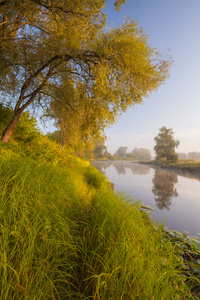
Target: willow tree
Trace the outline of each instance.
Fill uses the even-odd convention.
[[[3,0],[0,4],[1,29],[0,33],[1,97],[5,101],[13,102],[14,116],[1,136],[4,143],[8,142],[11,135],[16,126],[23,111],[31,105],[36,106],[40,104],[44,106],[54,100],[59,101],[61,94],[68,92],[67,83],[70,77],[72,89],[75,93],[78,85],[81,85],[84,92],[83,100],[87,108],[87,117],[91,116],[93,126],[102,129],[114,122],[119,114],[136,103],[140,103],[142,99],[158,88],[168,75],[169,67],[171,62],[158,53],[155,49],[148,44],[148,38],[134,20],[127,20],[123,26],[105,31],[106,17],[103,11],[106,0],[73,0],[22,0]],[[115,7],[118,11],[125,0],[115,0]],[[78,102],[74,99],[67,108],[73,111]]]
[[[61,87],[61,80],[59,86],[53,86],[50,94],[52,99],[49,106],[46,111],[45,116],[53,118],[54,124],[58,129],[57,134],[59,137],[59,141],[63,146],[67,146],[71,148],[75,151],[84,151],[85,147],[88,143],[88,142],[99,137],[103,130],[100,126],[99,116],[96,111],[91,108],[90,102],[87,96],[84,83],[80,82],[75,83],[71,78],[66,78],[62,81],[63,85]],[[49,94],[46,94],[48,98]]]

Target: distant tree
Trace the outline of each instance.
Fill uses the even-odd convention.
[[[109,153],[106,149],[103,154],[103,158],[109,160],[113,160],[113,157],[111,153]]]
[[[174,139],[174,134],[171,128],[169,129],[164,126],[163,127],[159,129],[159,133],[154,139],[156,143],[156,145],[154,148],[154,149],[156,153],[156,159],[159,160],[165,160],[168,162],[176,162],[178,159],[178,154],[176,154],[175,149],[176,148],[178,147],[180,143],[179,141]]]
[[[151,151],[149,149],[143,148],[134,148],[132,152],[128,153],[127,154],[127,158],[129,159],[136,160],[140,160],[147,161],[151,160]]]
[[[200,152],[194,151],[192,152],[190,152],[186,154],[187,153],[178,153],[179,158],[182,159],[196,160],[200,161]]]
[[[126,146],[120,146],[116,152],[114,153],[120,156],[118,157],[120,157],[123,158],[121,157],[126,158],[127,152],[128,147]]]
[[[191,159],[198,160],[199,162],[200,158],[200,152],[192,151],[194,152],[189,152],[188,155],[188,159]]]
[[[78,84],[82,89],[88,115],[93,114],[90,119],[95,127],[101,130],[114,122],[119,115],[133,105],[139,103],[153,91],[157,89],[164,81],[168,77],[171,60],[159,54],[157,50],[149,45],[147,36],[134,20],[127,20],[122,26],[105,31],[106,17],[103,11],[107,0],[74,0],[22,0],[5,0],[0,3],[0,91],[3,101],[11,101],[14,109],[10,122],[4,130],[1,138],[4,143],[8,142],[12,133],[15,129],[23,112],[31,105],[35,108],[40,104],[43,108],[53,100],[59,101],[62,94],[66,95],[69,90],[68,83],[70,79],[72,89],[76,92]],[[73,113],[77,105],[75,97],[73,103],[67,103],[67,109]],[[115,0],[115,7],[118,11],[125,0]]]
[[[94,142],[94,157],[97,158],[103,158],[104,153],[107,149],[107,147],[103,144],[105,143],[105,139],[101,138],[100,138],[95,141]]]
[[[140,160],[147,161],[151,159],[151,153],[149,149],[141,148],[134,148],[134,150],[132,152],[132,156],[136,158],[138,160]]]
[[[185,153],[178,153],[179,160],[180,159],[188,159],[188,155]]]

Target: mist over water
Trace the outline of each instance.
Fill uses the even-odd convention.
[[[190,174],[184,176],[173,171],[169,171],[158,168],[152,168],[146,165],[124,161],[95,161],[90,164],[94,166],[108,178],[110,182],[114,183],[114,187],[115,191],[122,192],[126,194],[128,198],[132,201],[140,200],[145,205],[152,206],[155,210],[150,213],[150,218],[160,223],[164,222],[166,227],[172,230],[176,230],[182,232],[187,231],[189,235],[200,237],[199,232],[200,234],[200,179],[196,178],[191,178]]]

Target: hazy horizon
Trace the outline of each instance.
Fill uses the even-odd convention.
[[[144,99],[143,105],[138,105],[124,113],[118,122],[109,129],[105,131],[108,138],[106,145],[109,152],[113,153],[117,150],[119,146],[128,146],[128,151],[132,151],[134,147],[141,148],[146,148],[150,149],[153,156],[154,139],[162,126],[173,129],[175,138],[180,140],[180,144],[176,152],[185,152],[200,151],[200,120],[199,116],[200,106],[200,91],[199,87],[200,75],[200,20],[199,16],[200,8],[200,1],[196,0],[190,2],[186,0],[171,0],[167,1],[151,0],[153,1],[143,0],[137,1],[127,0],[120,13],[115,12],[113,6],[114,1],[108,1],[105,11],[108,18],[108,25],[117,26],[123,24],[125,17],[133,17],[142,27],[149,36],[149,43],[161,52],[165,53],[170,49],[169,53],[173,58],[174,62],[170,73],[171,75],[161,87],[147,99]]]

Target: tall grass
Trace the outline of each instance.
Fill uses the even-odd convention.
[[[186,299],[190,299],[189,293],[184,283],[179,275],[178,268],[179,263],[174,253],[174,247],[168,242],[164,242],[160,232],[154,229],[146,215],[140,209],[139,204],[124,203],[123,197],[114,195],[111,193],[101,191],[95,194],[91,203],[91,210],[87,222],[87,226],[84,236],[89,237],[83,240],[83,273],[86,278],[83,293],[87,295],[89,299]]]
[[[78,230],[76,220],[74,217],[74,209],[84,209],[85,201],[81,201],[81,194],[73,185],[73,171],[70,175],[64,168],[52,167],[44,165],[38,166],[35,162],[19,159],[18,161],[10,162],[4,161],[1,165],[0,189],[1,197],[1,260],[1,299],[38,299],[64,299],[77,291],[76,287],[79,275],[76,273],[77,257],[77,245],[78,241],[76,231]],[[80,181],[79,188],[83,184],[77,174],[76,181]]]
[[[77,164],[64,167],[42,164],[26,158],[12,160],[0,160],[0,211],[1,233],[0,249],[1,253],[0,280],[0,299],[112,299],[190,299],[191,295],[179,273],[179,263],[174,252],[173,246],[168,242],[163,240],[160,232],[155,230],[146,215],[141,211],[138,203],[132,204],[125,200],[124,196],[116,195],[111,191],[105,178],[94,169]]]

